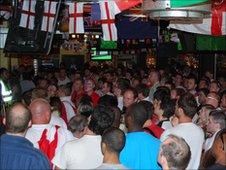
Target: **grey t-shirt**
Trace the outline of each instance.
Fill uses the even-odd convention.
[[[130,169],[121,164],[113,164],[103,163],[102,165],[96,168],[97,169],[113,170],[117,170],[115,169],[120,170],[128,170]]]

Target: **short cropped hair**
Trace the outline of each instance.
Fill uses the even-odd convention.
[[[145,84],[140,84],[136,86],[136,89],[138,94],[141,93],[144,97],[148,97],[149,95],[149,91],[150,91],[147,85]]]
[[[16,134],[17,133],[24,133],[28,127],[29,122],[31,119],[31,115],[30,111],[26,106],[21,103],[16,103],[11,107],[6,115],[6,131],[12,133]],[[22,113],[16,113],[15,109],[14,108],[18,106],[21,105],[23,108]]]
[[[68,127],[68,128],[72,133],[79,132],[80,132],[84,131],[85,127],[89,126],[88,125],[88,122],[87,117],[86,117],[82,115],[77,115],[73,117],[72,117],[69,122]]]
[[[126,139],[125,135],[123,131],[117,128],[113,127],[110,128],[105,131],[104,132],[102,136],[102,143],[105,143],[109,151],[113,152],[117,154],[119,154],[122,150],[124,148]]]
[[[178,101],[178,107],[183,109],[185,115],[191,118],[194,118],[192,117],[196,114],[197,110],[197,103],[194,97],[191,93],[186,93],[180,97]]]
[[[214,122],[219,123],[220,127],[220,129],[226,128],[226,116],[224,112],[225,111],[219,110],[215,110],[211,111],[209,116],[211,116],[213,118]]]
[[[148,113],[144,106],[142,106],[144,105],[139,103],[135,103],[130,106],[129,107],[127,111],[127,115],[132,117],[134,125],[139,127],[143,127],[144,124],[147,119],[148,121],[149,116],[148,118]]]
[[[173,135],[169,135],[169,138],[167,139],[172,139],[168,142],[170,143],[163,143],[161,146],[161,155],[163,155],[166,159],[170,170],[171,169],[176,169],[185,170],[188,165],[191,157],[191,153],[189,145],[186,142],[183,138]]]

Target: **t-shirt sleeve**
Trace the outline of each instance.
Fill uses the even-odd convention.
[[[66,169],[67,167],[67,160],[68,162],[67,158],[68,160],[67,155],[67,148],[66,150],[67,146],[65,144],[61,149],[60,148],[58,152],[57,152],[52,160],[52,163],[56,166],[61,169]]]

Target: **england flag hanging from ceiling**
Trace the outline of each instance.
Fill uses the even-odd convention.
[[[57,3],[59,2],[53,1],[44,1],[44,11],[43,16],[41,29],[42,31],[53,32],[54,30],[54,20],[56,13],[57,7]]]
[[[69,33],[80,33],[80,34],[84,33],[84,24],[83,13],[83,9],[84,3],[79,3],[73,2],[75,3],[67,3],[69,6]]]
[[[101,13],[101,19],[103,34],[103,39],[107,41],[116,41],[118,37],[117,36],[117,30],[115,24],[115,15],[116,15],[123,11],[142,3],[143,0],[136,0],[126,1],[119,0],[115,0],[111,1],[99,1]]]
[[[21,13],[20,23],[19,26],[30,29],[34,29],[35,12],[35,10],[36,0],[24,0],[23,3]]]

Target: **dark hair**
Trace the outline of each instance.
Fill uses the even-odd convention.
[[[148,101],[142,100],[144,101],[140,101],[139,104],[143,105],[143,106],[146,110],[148,114],[148,119],[151,119],[154,113],[154,108],[152,103]]]
[[[220,127],[220,129],[226,128],[226,116],[224,112],[225,111],[219,110],[214,110],[210,112],[209,116],[211,116],[215,122],[219,123]]]
[[[185,89],[181,87],[178,87],[173,90],[176,90],[177,96],[179,96],[179,97],[185,94],[186,93]]]
[[[100,98],[98,103],[101,105],[107,105],[105,106],[109,105],[107,106],[117,107],[118,105],[118,101],[116,96],[109,95],[105,95],[101,97]]]
[[[102,136],[102,143],[105,143],[109,151],[113,152],[117,154],[119,154],[122,150],[124,148],[126,139],[125,135],[123,131],[117,128],[113,127],[110,128],[105,131],[104,132]]]
[[[68,131],[69,129],[72,133],[76,132],[80,132],[84,131],[85,127],[89,126],[88,125],[88,121],[86,117],[82,115],[77,115],[73,117],[72,117],[69,122],[68,127]]]
[[[171,100],[173,99],[169,100],[167,104],[165,106],[164,111],[162,116],[168,118],[168,119],[172,116],[173,116],[175,112],[176,100]]]
[[[149,95],[149,91],[150,91],[147,85],[145,84],[140,84],[136,86],[136,89],[138,94],[141,93],[143,93],[141,94],[145,97],[148,97]]]
[[[16,103],[11,107],[6,115],[6,131],[12,133],[21,133],[25,132],[28,127],[29,122],[31,119],[31,114],[29,110],[26,106],[21,103]],[[18,113],[14,108],[19,106],[23,108],[23,109],[20,109],[20,111],[22,110],[22,112]]]
[[[93,114],[93,108],[91,103],[87,102],[80,102],[78,106],[78,113],[88,118],[89,117]]]
[[[162,108],[164,111],[167,106],[170,99],[170,90],[166,87],[160,87],[162,88],[157,88],[157,89],[154,94],[153,98],[155,99],[153,100],[161,101],[160,106],[161,110]]]
[[[54,107],[52,108],[59,110],[57,111],[61,111],[61,101],[59,97],[53,96],[54,97],[50,97],[49,101],[51,101],[49,103],[51,107]]]
[[[94,132],[94,133],[98,135],[102,135],[104,131],[105,130],[110,127],[112,126],[114,119],[114,112],[112,108],[111,107],[102,105],[99,105],[94,109],[93,114],[91,117],[91,119],[88,126],[90,130]]]
[[[197,103],[194,97],[191,93],[186,93],[180,97],[178,101],[178,107],[183,109],[185,115],[191,118],[196,114],[197,110]]]
[[[198,83],[197,79],[195,75],[189,75],[187,79],[195,80],[194,81],[194,83],[197,84]]]
[[[85,94],[86,95],[83,95],[79,102],[79,104],[82,103],[88,103],[92,105],[92,99],[89,95]]]
[[[32,89],[28,91],[27,91],[22,94],[22,99],[27,106],[29,106],[31,102],[32,98]]]
[[[165,144],[165,143],[162,144],[161,149],[162,149],[161,153],[166,159],[170,170],[171,169],[176,169],[185,170],[188,165],[191,157],[191,153],[189,145],[186,142],[183,138],[173,135],[169,135],[169,138],[172,140],[169,140],[169,142]]]
[[[129,107],[127,111],[127,116],[131,116],[133,121],[134,125],[138,127],[143,127],[143,126],[145,122],[148,118],[148,113],[144,106],[142,104],[138,103],[135,103],[130,106]]]
[[[204,92],[203,93],[206,97],[209,93],[209,90],[206,88],[202,88],[198,90],[199,94],[200,92]]]
[[[110,92],[112,92],[113,88],[113,83],[108,81],[104,81],[103,84],[105,84],[106,83],[108,88],[110,88]]]
[[[118,83],[118,87],[121,91],[122,96],[126,90],[130,87],[130,82],[128,81],[124,78],[120,78],[119,80],[118,78],[117,85]]]
[[[135,88],[131,87],[129,87],[125,92],[131,91],[133,94],[135,100],[138,96],[138,94]]]

